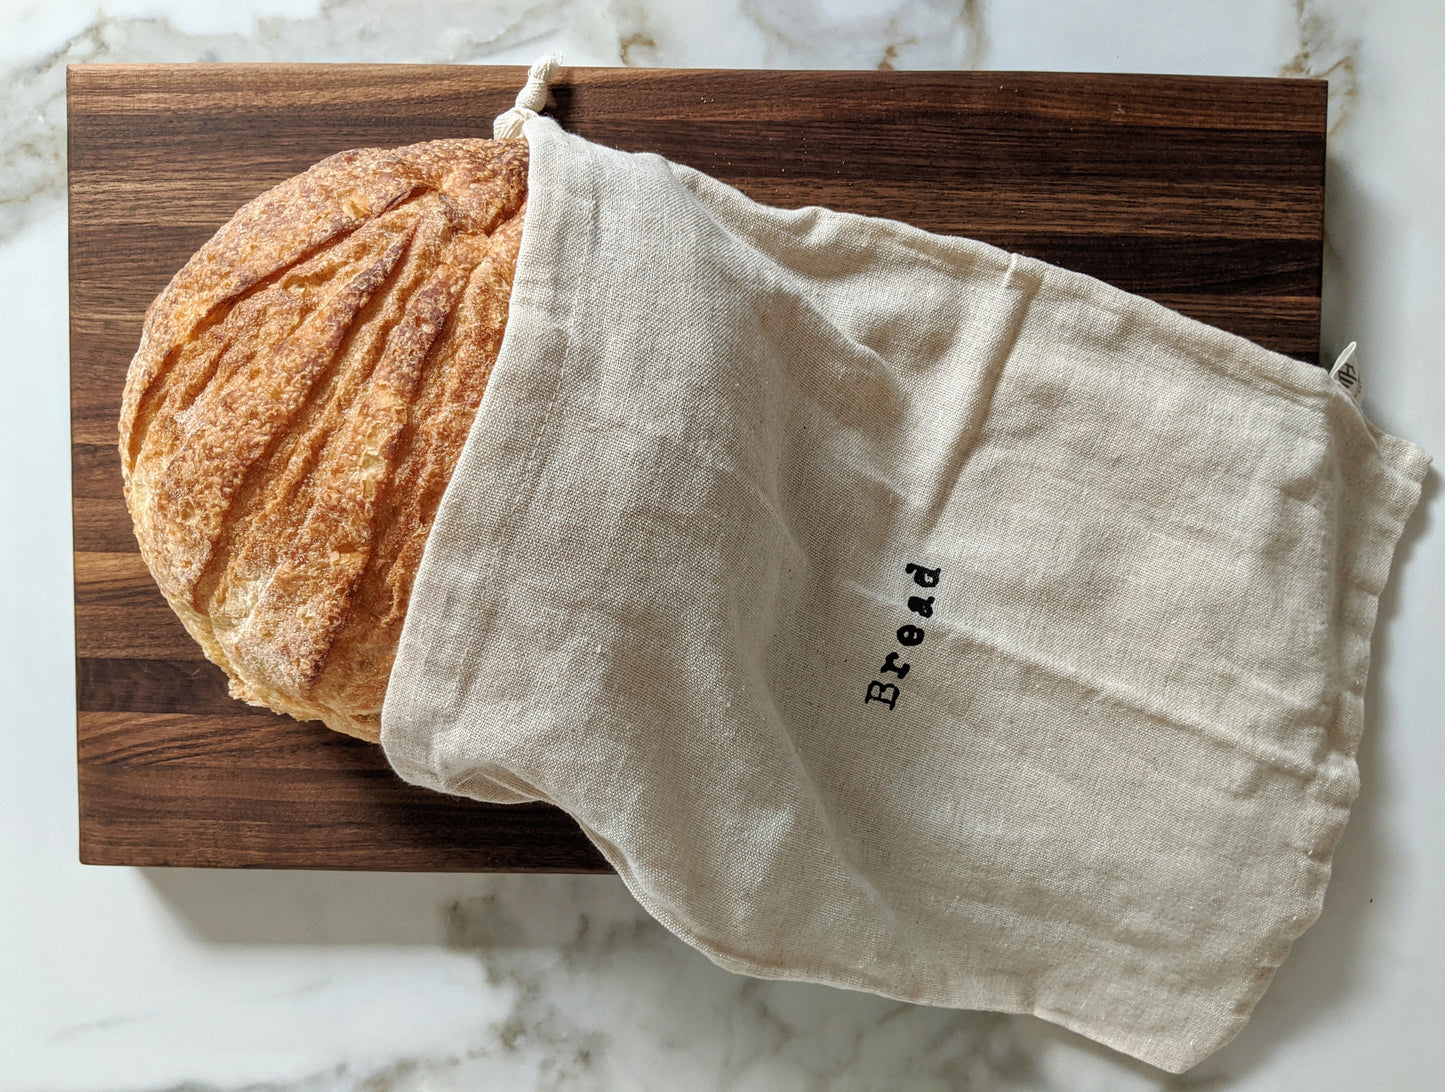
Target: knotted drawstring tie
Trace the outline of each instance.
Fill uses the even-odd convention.
[[[560,58],[552,53],[544,56],[530,66],[526,83],[516,97],[514,106],[496,117],[493,123],[493,139],[512,139],[522,136],[524,122],[538,116],[540,110],[545,106],[549,85],[560,67]]]

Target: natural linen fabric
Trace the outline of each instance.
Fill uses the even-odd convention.
[[[530,199],[503,349],[424,552],[383,714],[382,743],[397,772],[414,783],[491,802],[549,801],[570,812],[650,913],[724,967],[758,976],[816,981],[929,1004],[1036,1014],[1171,1071],[1187,1069],[1237,1034],[1294,940],[1316,917],[1358,778],[1355,758],[1377,598],[1430,458],[1372,426],[1329,374],[1085,277],[981,244],[827,210],[763,208],[722,183],[657,157],[611,151],[530,119]]]

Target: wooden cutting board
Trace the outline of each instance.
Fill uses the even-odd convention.
[[[99,864],[442,870],[606,871],[607,865],[565,815],[547,806],[492,807],[414,789],[392,775],[378,748],[237,703],[166,606],[139,557],[121,493],[116,424],[124,378],[147,305],[191,254],[249,198],[337,150],[490,133],[490,118],[509,106],[525,72],[509,66],[79,66],[69,69],[69,141],[72,433],[81,861]],[[896,218],[938,232],[971,236],[1094,275],[1277,350],[1318,363],[1327,85],[1320,81],[995,73],[878,73],[572,69],[560,76],[553,113],[572,131],[609,146],[657,152],[705,171],[770,204],[813,204]]]

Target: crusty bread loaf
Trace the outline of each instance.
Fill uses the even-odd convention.
[[[376,741],[382,703],[422,549],[500,348],[526,203],[526,141],[444,140],[390,150],[364,149],[335,155],[248,203],[188,262],[151,306],[124,391],[119,433],[125,491],[142,555],[169,603],[211,660],[228,672],[233,696]]]

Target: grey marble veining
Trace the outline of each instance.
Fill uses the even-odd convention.
[[[7,91],[0,142],[0,241],[63,195],[65,142],[64,71],[68,64],[91,63],[356,61],[426,63],[528,63],[543,47],[560,50],[569,64],[697,67],[922,68],[1032,67],[1025,58],[990,56],[988,24],[982,0],[965,0],[951,7],[913,0],[899,4],[827,4],[774,5],[748,0],[703,10],[630,0],[609,4],[588,0],[535,3],[495,0],[483,5],[447,0],[431,5],[427,19],[386,0],[337,0],[309,13],[257,17],[246,30],[208,28],[208,24],[235,25],[235,15],[209,20],[192,12],[184,26],[166,14],[100,16],[82,26],[56,26],[64,38],[45,54],[3,56],[0,79]],[[1341,35],[1332,16],[1313,0],[1296,0],[1294,17],[1297,48],[1274,74],[1330,78],[1337,123],[1344,119],[1354,88],[1353,41]]]
[[[366,1065],[342,1063],[261,1088],[399,1090],[488,1088],[889,1089],[980,1088],[1007,1090],[1086,1087],[1091,1073],[1100,1089],[1217,1088],[1221,1077],[1168,1077],[1036,1019],[940,1010],[809,985],[750,979],[722,971],[649,918],[613,877],[480,877],[467,880],[270,874],[258,882],[206,873],[147,870],[147,877],[174,910],[213,945],[284,945],[304,936],[339,944],[439,946],[479,970],[481,985],[507,999],[493,1016],[461,1030],[449,1048]],[[324,979],[257,999],[279,1004],[332,986]],[[432,888],[433,915],[414,889],[419,885]],[[252,1088],[256,1085],[215,1083],[207,1088]]]

